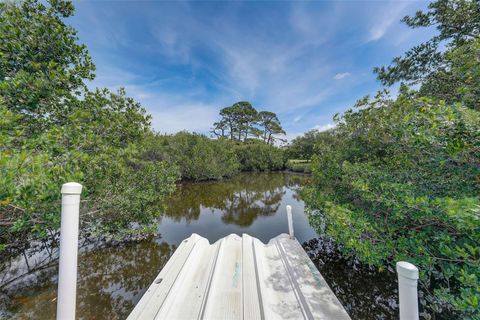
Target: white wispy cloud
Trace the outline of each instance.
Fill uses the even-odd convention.
[[[219,104],[223,100],[219,100],[214,103],[202,102],[199,98],[198,92],[192,91],[190,95],[181,95],[165,93],[151,88],[133,85],[128,85],[126,88],[127,93],[142,103],[142,104],[152,116],[152,126],[155,131],[162,133],[174,133],[184,130],[208,134],[212,125],[218,119]]]
[[[250,100],[257,109],[275,111],[291,136],[313,127],[317,123],[327,123],[317,128],[330,128],[331,115],[350,106],[346,101],[357,98],[369,92],[353,93],[360,84],[375,82],[374,77],[358,76],[364,72],[362,52],[365,47],[375,45],[367,41],[379,40],[392,30],[394,23],[401,17],[405,4],[388,3],[368,7],[355,3],[336,2],[322,3],[283,3],[277,10],[245,3],[230,3],[220,6],[209,6],[186,2],[147,2],[136,5],[121,3],[113,10],[106,5],[96,11],[95,6],[81,2],[77,6],[89,7],[81,23],[87,31],[90,24],[95,27],[91,34],[94,50],[105,50],[92,52],[98,67],[94,85],[114,90],[121,86],[126,87],[127,93],[141,102],[153,116],[154,130],[165,132],[184,130],[207,132],[214,121],[218,120],[218,110],[239,100]],[[386,18],[371,20],[372,15]],[[363,69],[357,65],[361,59]],[[330,81],[337,80],[348,78],[348,81]],[[352,46],[361,50],[351,51]],[[130,25],[137,20],[138,25]],[[365,32],[369,38],[365,42]]]
[[[205,94],[201,88],[192,88],[188,94],[178,94],[159,89],[158,85],[162,81],[148,81],[139,75],[118,68],[110,67],[103,67],[99,70],[97,78],[88,86],[92,89],[96,87],[105,88],[115,91],[122,87],[124,87],[128,95],[141,103],[146,110],[148,114],[152,115],[152,126],[155,131],[162,133],[173,133],[184,130],[198,132],[208,134],[213,122],[217,121],[219,106],[215,103],[202,102],[202,97]],[[221,103],[228,103],[220,97],[216,102]]]
[[[394,23],[400,23],[400,19],[402,18],[402,13],[409,4],[407,1],[397,1],[391,6],[387,6],[385,10],[382,10],[380,19],[375,19],[375,23],[369,30],[369,35],[366,41],[376,41],[380,39],[387,33]]]
[[[342,73],[338,73],[333,77],[335,80],[339,80],[349,76],[352,74],[349,72],[344,72]]]
[[[369,30],[369,34],[368,41],[374,41],[378,40],[384,36],[388,29],[392,24],[395,20],[394,18],[390,17],[385,19],[381,21],[381,23],[373,27]]]
[[[152,117],[152,126],[157,132],[164,133],[173,133],[185,130],[193,132],[198,132],[207,134],[218,117],[218,106],[216,105],[200,104],[202,103],[195,104],[189,101],[180,102],[176,104],[172,104],[167,101],[161,101],[153,108]]]
[[[297,2],[292,7],[291,13],[289,17],[289,22],[296,34],[309,44],[311,46],[318,46],[324,43],[328,40],[330,33],[328,30],[333,30],[333,28],[330,29],[326,27],[333,25],[334,21],[328,18],[320,20],[314,15],[305,7],[305,3]],[[335,16],[334,12],[331,17]]]
[[[159,54],[162,59],[168,59],[169,63],[187,65],[192,68],[191,83],[192,88],[185,95],[185,91],[173,92],[163,85],[156,86],[130,69],[124,70],[117,66],[109,66],[109,61],[104,61],[97,73],[98,77],[94,84],[100,87],[104,86],[114,90],[121,86],[126,87],[127,93],[141,102],[153,117],[153,129],[163,132],[172,132],[184,130],[207,132],[212,124],[218,117],[218,112],[220,108],[240,100],[251,100],[259,110],[271,110],[281,115],[285,112],[298,112],[294,122],[300,122],[302,110],[318,105],[337,91],[333,86],[319,86],[331,72],[334,66],[328,64],[324,57],[315,52],[322,52],[321,45],[327,39],[319,25],[317,16],[300,7],[292,7],[291,22],[296,34],[285,34],[285,30],[278,30],[278,34],[267,32],[259,32],[254,28],[240,28],[227,17],[219,15],[206,20],[199,20],[188,4],[183,3],[175,12],[175,18],[170,17],[160,20],[153,15],[146,17],[147,24],[150,28],[149,32],[156,43],[152,43],[150,50]],[[195,76],[196,67],[208,71],[220,91],[213,95],[208,92],[193,94],[197,86]],[[224,68],[214,68],[195,58],[196,50],[206,48],[212,51]],[[293,121],[287,118],[286,122]]]
[[[320,132],[329,130],[334,128],[335,126],[335,124],[333,123],[326,123],[328,124],[317,125],[312,128],[312,130],[320,131]]]
[[[287,142],[287,143],[291,142],[294,139],[304,134],[304,132],[287,132],[287,134],[283,137],[282,138],[288,141]]]
[[[305,131],[313,130],[321,132],[329,130],[335,128],[335,124],[331,123],[325,123],[327,124],[317,125],[316,125],[308,130]],[[294,139],[305,134],[305,132],[288,132],[283,138],[290,142]]]

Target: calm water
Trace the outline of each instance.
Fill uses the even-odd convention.
[[[293,206],[295,234],[350,314],[354,319],[393,319],[397,317],[395,276],[390,273],[378,273],[360,266],[353,260],[342,259],[331,242],[317,235],[309,225],[299,193],[300,187],[309,178],[303,175],[283,173],[252,173],[238,175],[232,179],[219,182],[181,184],[170,201],[167,211],[158,223],[158,234],[141,241],[99,246],[99,244],[83,243],[79,260],[79,274],[77,290],[77,317],[83,319],[125,319],[182,240],[195,233],[205,237],[213,242],[231,233],[247,233],[265,242],[281,233],[288,232],[285,205]],[[57,275],[57,247],[39,245],[39,249],[31,250],[18,258],[5,263],[0,271],[0,318],[39,319],[53,319],[55,315]]]

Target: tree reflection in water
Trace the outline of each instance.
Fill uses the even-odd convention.
[[[254,174],[250,173],[237,175],[233,178],[220,182],[186,183],[179,186],[176,192],[169,201],[166,215],[176,221],[184,220],[188,222],[192,220],[198,220],[203,207],[222,211],[222,222],[229,224],[233,224],[244,227],[251,226],[257,217],[273,215],[278,211],[281,201],[285,193],[285,186],[293,191],[294,200],[300,201],[299,193],[301,184],[308,178],[304,175],[277,173],[270,173]]]

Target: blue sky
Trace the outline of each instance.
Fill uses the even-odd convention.
[[[356,100],[381,88],[372,71],[372,67],[388,64],[394,56],[399,55],[409,48],[431,37],[433,30],[411,29],[399,22],[403,16],[428,7],[426,1],[383,1],[253,2],[221,1],[194,2],[118,1],[75,1],[76,15],[67,21],[78,30],[81,42],[86,44],[97,66],[96,77],[91,86],[106,87],[114,90],[124,86],[128,94],[140,102],[153,117],[152,123],[155,130],[164,134],[185,130],[207,133],[213,122],[217,120],[219,109],[241,100],[250,101],[259,110],[269,110],[277,113],[287,133],[287,138],[291,138],[313,128],[324,129],[333,126],[332,116],[351,107]]]

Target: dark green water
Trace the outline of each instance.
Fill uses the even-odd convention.
[[[295,234],[339,298],[353,319],[393,319],[397,317],[395,276],[391,273],[378,273],[363,267],[354,261],[341,258],[333,243],[317,235],[309,225],[299,193],[300,187],[307,181],[308,176],[284,173],[250,173],[238,175],[232,179],[218,182],[192,183],[181,185],[171,199],[167,210],[159,222],[157,235],[140,241],[106,245],[101,246],[97,243],[83,243],[78,265],[77,306],[77,319],[125,319],[182,240],[195,233],[205,237],[213,242],[231,233],[247,233],[265,242],[281,233],[288,232],[285,205],[293,206]],[[57,267],[57,247],[40,243],[37,248],[30,250],[23,255],[4,263],[0,270],[0,318],[37,319],[54,319],[56,303]]]

